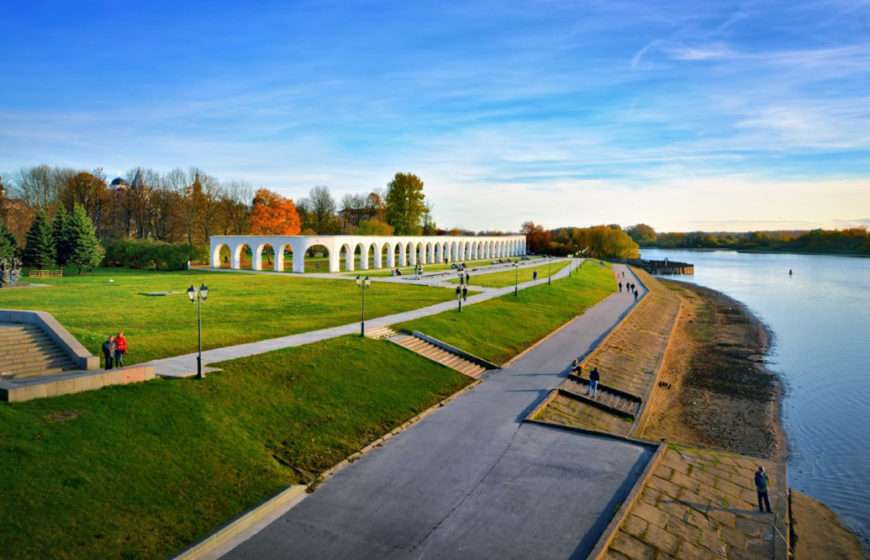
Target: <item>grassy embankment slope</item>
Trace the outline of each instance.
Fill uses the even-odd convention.
[[[0,471],[4,472],[3,498],[0,502],[0,548],[3,558],[155,558],[167,556],[208,534],[211,530],[292,483],[305,483],[409,418],[470,383],[470,379],[388,343],[353,337],[345,337],[219,364],[223,370],[202,380],[158,380],[138,385],[112,387],[94,392],[0,406]]]
[[[497,288],[501,287],[512,286],[516,283],[523,283],[533,280],[533,272],[537,272],[539,279],[544,279],[548,277],[548,273],[554,275],[567,266],[571,261],[563,260],[564,261],[553,262],[549,267],[549,271],[547,265],[533,267],[514,269],[510,269],[503,271],[486,274],[475,275],[471,273],[471,286],[477,285],[484,287],[492,287]],[[458,277],[450,280],[451,283],[459,283]]]
[[[314,279],[297,276],[263,275],[201,272],[149,272],[118,269],[101,269],[93,274],[45,280],[52,287],[0,291],[0,308],[43,310],[50,312],[93,353],[97,354],[103,339],[123,329],[130,345],[128,363],[138,363],[157,358],[184,354],[195,350],[196,330],[194,309],[185,292],[190,285],[205,282],[209,288],[209,298],[202,308],[205,349],[215,348],[350,323],[359,320],[360,291],[351,281]],[[453,291],[437,288],[379,283],[366,292],[367,317],[376,317],[426,306],[453,298]],[[143,292],[171,291],[169,296],[144,296]]]
[[[464,307],[462,312],[450,311],[397,325],[393,328],[417,330],[463,349],[495,363],[503,363],[616,290],[613,272],[609,267],[587,262],[569,278],[552,281],[552,285],[542,285],[520,291],[518,296],[510,294],[475,305]]]

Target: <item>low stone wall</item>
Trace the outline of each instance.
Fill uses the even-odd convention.
[[[52,397],[94,390],[113,385],[123,385],[147,381],[155,378],[155,372],[153,366],[131,366],[112,370],[88,371],[77,371],[51,376],[4,380],[0,380],[0,400],[11,402],[21,402],[35,399]]]
[[[74,337],[49,313],[41,311],[19,310],[0,310],[0,322],[31,324],[37,326],[51,338],[53,342],[65,351],[81,370],[97,370],[100,365],[100,358],[93,355]]]

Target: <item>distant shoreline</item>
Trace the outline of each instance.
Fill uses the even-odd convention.
[[[639,248],[642,254],[644,250],[651,249],[663,251],[680,251],[703,252],[711,252],[726,251],[749,254],[781,254],[804,255],[829,256],[860,258],[870,258],[870,254],[862,253],[828,252],[808,251],[764,249],[742,249],[726,247],[709,248],[689,247],[669,247],[647,246]]]

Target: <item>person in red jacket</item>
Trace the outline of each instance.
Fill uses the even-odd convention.
[[[117,334],[115,338],[115,358],[114,363],[115,367],[123,367],[123,360],[126,354],[128,349],[127,345],[127,341],[122,331]]]

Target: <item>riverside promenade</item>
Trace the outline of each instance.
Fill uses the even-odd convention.
[[[524,416],[560,381],[573,359],[589,351],[635,303],[626,293],[616,293],[596,305],[501,370],[494,370],[477,386],[335,474],[306,499],[224,557],[236,559],[287,558],[585,558],[653,454],[653,447],[554,427],[523,423]],[[626,269],[617,265],[617,274]]]

